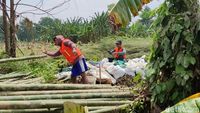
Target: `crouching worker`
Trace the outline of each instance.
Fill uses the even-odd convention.
[[[115,50],[109,51],[110,55],[111,53],[114,58],[109,58],[109,61],[112,62],[114,60],[125,61],[126,59],[126,51],[124,47],[123,49],[122,42],[123,41],[120,40],[116,41],[115,45],[116,43],[116,47],[113,49]]]
[[[85,73],[88,69],[88,67],[87,67],[85,59],[81,52],[79,48],[76,47],[75,43],[70,40],[71,39],[65,38],[63,38],[65,37],[61,35],[57,35],[57,36],[53,38],[54,43],[55,45],[60,47],[60,49],[56,52],[49,52],[45,51],[44,53],[52,57],[56,57],[62,55],[63,55],[68,62],[72,65],[73,65],[71,72],[72,72],[71,77],[73,83],[77,83],[77,77],[80,75],[82,78],[81,82],[85,84],[89,82],[88,81]]]

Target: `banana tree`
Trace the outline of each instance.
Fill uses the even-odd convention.
[[[135,16],[137,16],[139,11],[141,10],[143,5],[148,3],[152,0],[119,0],[115,6],[113,7],[109,13],[109,18],[112,23],[110,24],[115,25],[118,27],[126,27],[129,23],[131,20],[132,15]]]

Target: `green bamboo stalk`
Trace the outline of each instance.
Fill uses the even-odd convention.
[[[43,78],[41,77],[37,77],[39,78],[34,78],[34,79],[23,82],[25,84],[40,83],[42,83],[43,79],[42,81]]]
[[[99,110],[99,109],[112,108],[117,106],[90,106],[92,107],[87,107],[89,111]]]
[[[12,83],[17,84],[19,83],[20,84],[24,84],[37,83],[35,82],[40,83],[42,82],[42,77],[37,77],[39,78],[34,78],[23,80],[19,80]]]
[[[118,113],[119,111],[124,109],[130,106],[132,104],[126,104],[118,106],[117,106],[106,108],[95,110],[88,113],[108,113],[113,112]]]
[[[48,108],[56,108],[63,107],[64,102],[66,102],[66,100],[33,100],[29,101],[0,101],[0,109],[31,109]],[[94,101],[71,101],[69,102],[74,102],[81,105],[86,106],[113,106],[125,104],[129,104],[132,102],[130,101],[96,101],[98,102]]]
[[[35,59],[44,58],[48,56],[46,55],[35,55],[33,56],[29,56],[17,58],[12,58],[0,59],[0,63],[5,63],[10,62],[19,61],[30,60]]]
[[[18,78],[24,77],[30,75],[32,73],[21,74],[23,73],[15,73],[17,74],[13,74],[5,76],[0,76],[0,80],[5,79]]]
[[[108,89],[119,88],[118,86],[104,85],[99,85],[83,84],[0,84],[0,91],[24,91],[33,90],[31,91],[36,90],[63,90],[78,89]]]
[[[37,100],[41,99],[45,100],[52,99],[82,99],[97,98],[130,98],[134,96],[129,92],[119,92],[117,93],[89,93],[73,94],[64,94],[48,95],[32,95],[20,96],[22,95],[16,96],[0,96],[0,101],[18,100]]]
[[[2,79],[1,84],[5,84],[9,83],[9,84],[13,82],[14,81],[16,81],[20,79],[18,78],[11,78],[9,79]]]
[[[4,110],[0,110],[0,113],[62,113],[60,111],[56,111],[56,108],[51,108],[53,109],[14,109]]]
[[[109,93],[114,92],[112,93],[123,92],[129,92],[129,90],[125,89],[126,90],[114,89],[88,89],[86,90],[49,90],[33,91],[14,91],[14,92],[12,91],[0,92],[0,96],[8,96],[23,95],[40,95],[55,94],[69,94],[84,93],[107,93],[105,92]]]

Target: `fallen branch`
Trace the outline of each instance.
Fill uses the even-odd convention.
[[[45,55],[35,55],[33,56],[22,57],[16,58],[12,58],[0,59],[0,63],[1,63],[13,62],[18,61],[31,60],[36,59],[48,57]]]

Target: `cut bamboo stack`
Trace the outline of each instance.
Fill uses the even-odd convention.
[[[6,84],[0,83],[0,113],[63,113],[64,105],[65,102],[72,102],[83,106],[87,106],[89,113],[108,113],[114,111],[118,111],[128,106],[132,103],[131,99],[133,95],[129,92],[128,88],[121,88],[117,86],[105,85],[100,85],[78,84]]]
[[[11,84],[9,83],[16,84],[39,84],[44,82],[43,78],[41,77],[37,77],[30,74],[32,73],[25,73],[17,72],[13,72],[11,73],[5,74],[1,74],[0,77],[0,85],[1,83],[6,84]]]

